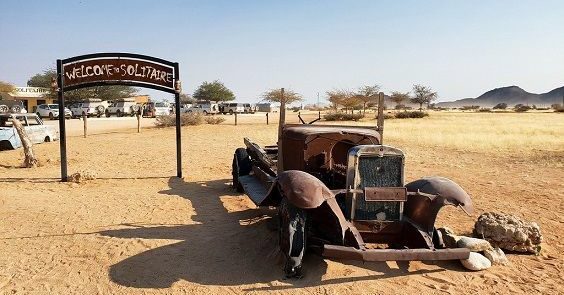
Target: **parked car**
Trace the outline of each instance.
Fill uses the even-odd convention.
[[[243,103],[223,103],[219,105],[219,107],[220,113],[225,114],[229,114],[231,115],[235,113],[244,113],[245,111],[245,107]]]
[[[211,102],[200,102],[192,105],[192,106],[183,108],[184,113],[201,113],[205,115],[211,114],[215,114],[219,113],[219,106],[217,103]]]
[[[27,111],[24,106],[22,101],[18,100],[0,100],[0,113],[27,113]]]
[[[112,115],[116,115],[117,117],[128,116],[134,116],[140,109],[140,105],[137,104],[134,100],[120,99],[110,105],[105,111],[106,117],[110,117]]]
[[[256,106],[249,103],[245,103],[243,104],[244,108],[244,113],[251,113],[251,114],[255,113],[256,110]]]
[[[0,150],[16,149],[22,146],[20,138],[12,122],[14,116],[21,122],[25,130],[31,141],[35,144],[54,141],[59,139],[59,135],[56,129],[52,126],[48,125],[44,125],[42,120],[35,114],[0,114]]]
[[[143,116],[146,117],[166,116],[171,114],[171,109],[169,103],[165,102],[150,102],[143,106]]]
[[[72,118],[73,117],[81,117],[85,115],[89,117],[93,116],[100,117],[104,114],[107,107],[107,104],[100,99],[89,99],[83,102],[73,104],[70,108]]]
[[[54,120],[54,119],[59,117],[59,105],[57,104],[42,104],[37,106],[36,111],[37,116],[41,118],[47,118],[47,116],[50,120]],[[69,119],[73,116],[71,110],[65,107],[65,118]]]

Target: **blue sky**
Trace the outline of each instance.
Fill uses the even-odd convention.
[[[282,87],[290,88],[304,95],[307,102],[315,102],[318,91],[323,101],[325,91],[335,88],[354,88],[367,84],[380,84],[386,92],[394,90],[409,91],[414,83],[429,85],[438,92],[440,101],[477,96],[490,89],[501,86],[518,85],[530,92],[542,93],[564,85],[564,1],[165,1],[88,1],[48,1],[0,0],[0,79],[23,87],[30,76],[54,65],[56,59],[97,52],[130,52],[151,55],[179,62],[184,91],[190,93],[203,81],[220,80],[235,93],[239,101],[257,101],[264,90]],[[168,94],[142,90],[156,98],[167,98]]]

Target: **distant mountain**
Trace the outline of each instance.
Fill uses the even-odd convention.
[[[449,102],[440,102],[436,104],[439,107],[445,107],[449,108],[476,105],[483,107],[492,107],[499,103],[505,103],[509,106],[513,106],[517,104],[525,104],[532,105],[534,104],[540,107],[548,107],[553,104],[562,102],[564,94],[564,86],[542,94],[537,94],[528,92],[517,86],[509,86],[495,89],[488,91],[476,98],[467,98]]]

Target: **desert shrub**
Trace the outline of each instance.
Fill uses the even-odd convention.
[[[469,106],[463,106],[459,109],[462,110],[477,110],[481,107],[477,105],[471,105]]]
[[[181,126],[196,125],[201,125],[204,121],[204,116],[199,113],[185,113],[180,115],[181,122]],[[169,115],[167,116],[157,116],[155,124],[157,127],[165,127],[176,126],[176,115]]]
[[[225,118],[217,116],[208,116],[204,118],[204,121],[208,124],[212,124],[214,125],[219,124],[225,121]]]
[[[532,108],[526,105],[520,104],[516,104],[514,108],[515,112],[525,112],[531,109]]]
[[[332,113],[328,113],[323,116],[324,120],[329,121],[357,121],[364,117],[364,115],[362,114],[348,114],[340,112],[330,112]]]
[[[479,112],[491,112],[491,109],[489,108],[482,108],[477,111]]]
[[[506,103],[499,103],[493,107],[494,111],[496,109],[506,109],[508,107]]]
[[[407,111],[403,112],[398,112],[395,114],[395,118],[401,119],[410,118],[422,118],[428,116],[429,116],[429,114],[425,112],[419,111]]]

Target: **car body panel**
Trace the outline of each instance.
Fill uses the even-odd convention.
[[[21,121],[24,128],[32,143],[37,144],[45,142],[46,140],[51,141],[59,140],[59,135],[55,127],[48,125],[44,125],[42,120],[35,114],[17,114],[16,117]],[[16,130],[12,125],[10,121],[12,116],[8,114],[4,114],[0,116],[0,147],[7,149],[16,149],[22,146],[22,144]]]

